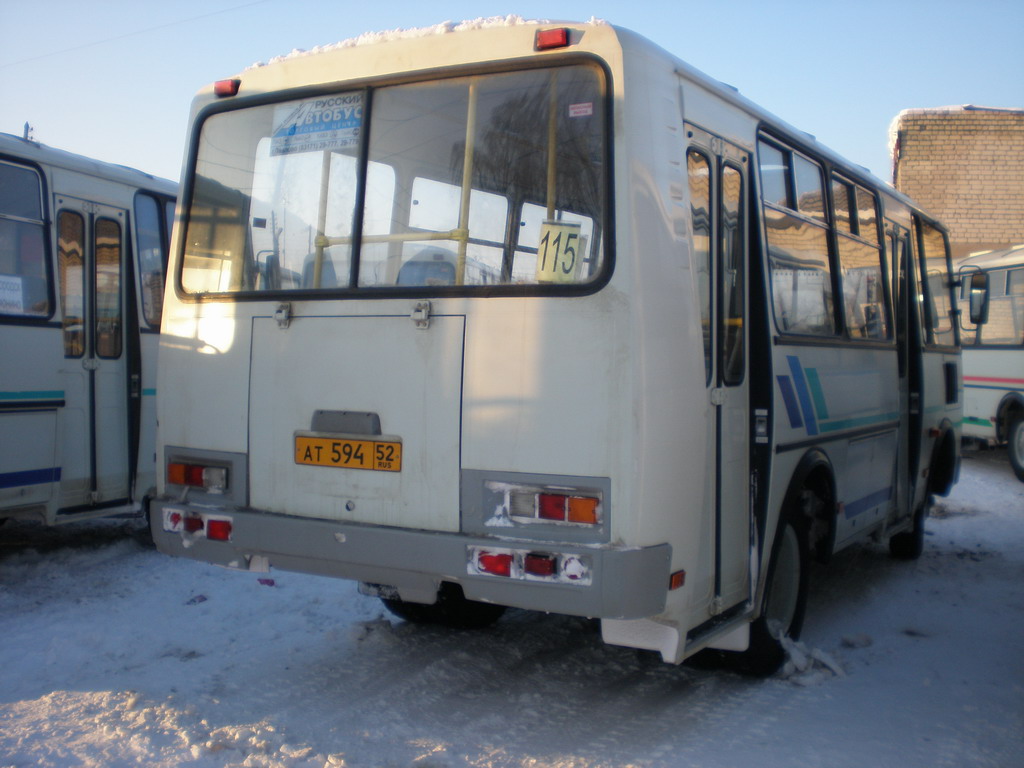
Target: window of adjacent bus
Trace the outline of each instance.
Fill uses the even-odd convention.
[[[0,315],[20,317],[46,317],[50,315],[50,296],[47,279],[41,187],[40,177],[34,170],[0,161]]]
[[[135,205],[135,223],[138,254],[138,265],[140,291],[145,322],[152,328],[159,328],[163,294],[163,278],[166,262],[166,243],[161,226],[161,220],[164,215],[161,211],[161,203],[154,197],[141,193],[136,196]]]
[[[202,124],[186,234],[181,287],[193,294],[280,290],[289,291],[418,286],[584,283],[595,278],[602,263],[601,227],[605,214],[605,116],[603,74],[594,66],[569,66],[556,69],[531,70],[327,95],[214,114]]]
[[[891,336],[886,308],[884,275],[885,269],[884,255],[878,240],[876,201],[874,196],[866,189],[834,176],[832,182],[833,200],[838,241],[838,252],[846,329],[852,339],[886,339]]]
[[[695,150],[690,150],[687,154],[691,215],[693,231],[694,262],[696,266],[696,279],[704,347],[706,383],[710,383],[712,370],[711,299],[712,284],[711,279],[712,264],[711,239],[711,181],[709,161],[705,155]]]
[[[924,314],[928,329],[929,343],[942,346],[950,346],[956,344],[951,314],[951,297],[947,264],[947,253],[945,240],[941,232],[926,222],[920,222],[922,251],[920,255],[921,271],[927,278],[927,285],[919,285],[919,292],[924,303]]]
[[[828,228],[822,223],[824,192],[822,171],[817,164],[791,151],[762,140],[759,144],[759,159],[774,313],[779,330],[786,333],[831,336],[836,334],[833,304],[831,268],[828,247]],[[795,201],[787,190],[794,190]]]
[[[58,273],[63,334],[64,357],[81,357],[85,351],[84,300],[85,294],[84,255],[85,231],[84,219],[80,214],[69,211],[61,211],[58,216],[57,234],[58,262]]]
[[[95,347],[97,355],[104,358],[120,358],[122,347],[121,284],[121,227],[117,222],[110,219],[98,219],[95,224]]]
[[[989,272],[990,299],[987,322],[977,327],[977,344],[999,346],[1024,346],[1024,268],[993,270]],[[966,305],[962,310],[962,316],[967,317]],[[970,278],[964,277],[965,282]]]

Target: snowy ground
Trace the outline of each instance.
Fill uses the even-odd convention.
[[[1024,486],[1013,477],[1002,451],[966,455],[960,484],[928,523],[926,553],[914,564],[892,561],[881,546],[859,547],[839,555],[829,568],[816,571],[804,642],[840,666],[839,675],[819,662],[804,672],[757,682],[725,673],[664,665],[647,655],[601,644],[596,625],[584,620],[515,611],[487,630],[468,633],[407,625],[385,616],[377,601],[359,595],[351,583],[284,573],[260,577],[165,557],[139,543],[125,523],[109,521],[51,530],[17,522],[0,530],[0,766],[247,766],[381,768],[676,766],[760,767],[1024,767]]]

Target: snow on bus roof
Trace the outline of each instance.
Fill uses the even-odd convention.
[[[484,17],[457,22],[446,21],[430,26],[414,28],[404,28],[375,32],[365,32],[358,36],[334,43],[315,47],[309,50],[296,49],[285,55],[272,58],[267,63],[257,62],[248,68],[252,69],[296,58],[339,49],[388,42],[401,39],[420,38],[459,32],[499,27],[507,27],[553,23],[549,20],[535,19],[526,19],[518,15]],[[607,25],[606,21],[593,17],[587,23],[593,25]]]

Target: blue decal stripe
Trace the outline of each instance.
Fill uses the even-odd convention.
[[[890,486],[874,492],[845,506],[845,517],[848,519],[852,518],[887,501],[891,498],[892,487]]]
[[[10,401],[43,400],[56,400],[63,399],[65,395],[64,390],[55,390],[51,391],[8,391],[0,392],[0,401]]]
[[[145,388],[141,391],[143,396],[156,396],[156,388]]]
[[[779,375],[777,380],[790,422],[790,427],[795,429],[804,426],[799,411],[799,409],[789,376]]]
[[[49,483],[59,481],[61,476],[61,467],[49,468],[14,472],[0,473],[0,488],[8,488]]]
[[[793,381],[807,428],[808,435],[813,436],[819,434],[810,395],[798,357],[790,355],[787,359],[793,376]]]

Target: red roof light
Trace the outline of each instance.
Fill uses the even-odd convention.
[[[535,33],[535,50],[540,51],[566,47],[570,44],[569,33],[569,28],[558,28],[539,30]]]
[[[214,84],[214,93],[218,98],[223,97],[233,96],[237,95],[240,85],[240,79],[235,78],[216,81]]]

